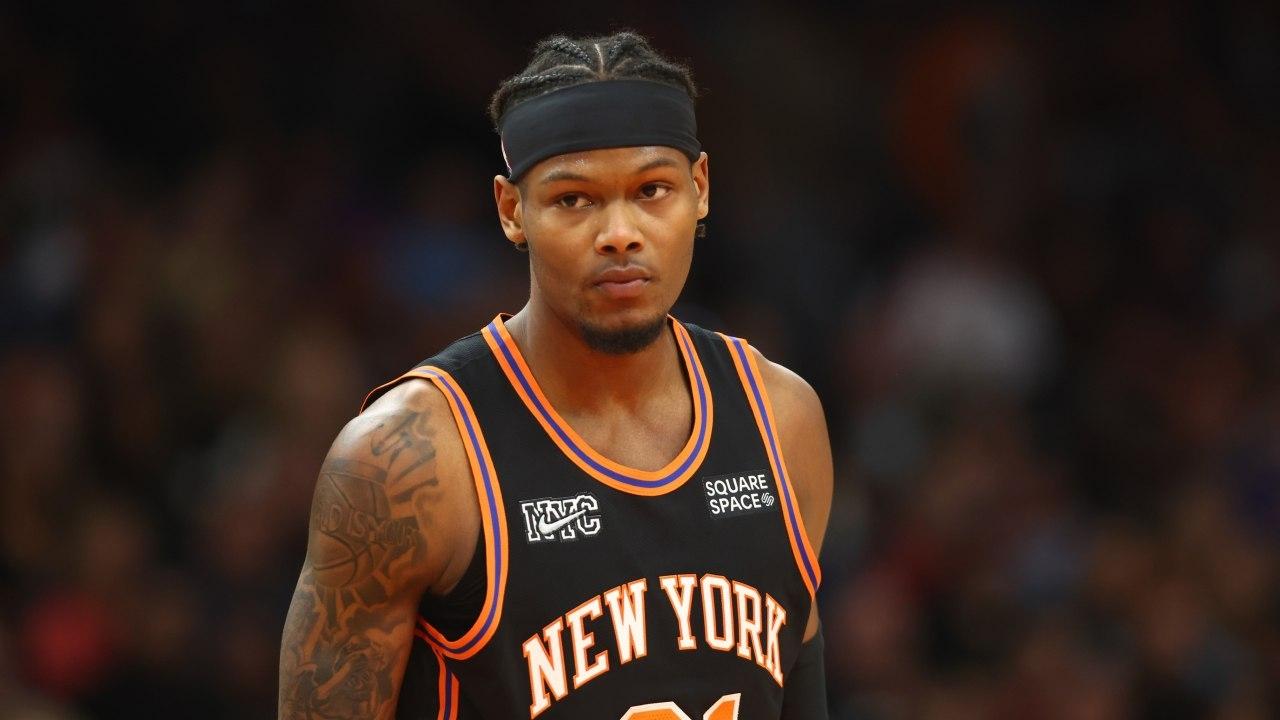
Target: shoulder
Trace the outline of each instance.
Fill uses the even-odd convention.
[[[449,413],[449,406],[443,394],[432,382],[420,377],[405,377],[384,386],[376,398],[372,399],[354,421],[369,420],[407,413],[430,414]]]
[[[821,427],[825,433],[825,417],[820,399],[813,387],[802,377],[785,366],[771,361],[745,339],[708,331],[689,324],[684,324],[692,333],[706,335],[728,345],[728,352],[740,375],[748,363],[758,371],[775,417],[780,426],[789,427],[799,424],[805,426]]]
[[[445,397],[430,381],[411,377],[391,386],[340,431],[328,454],[317,488],[317,504],[327,480],[336,476],[347,478],[346,485],[357,479],[361,491],[370,493],[375,525],[381,516],[403,520],[417,530],[417,543],[430,550],[415,559],[413,573],[421,578],[424,590],[448,590],[461,574],[470,558],[479,529],[479,513],[464,445]]]
[[[828,430],[824,410],[818,394],[804,378],[783,365],[770,361],[754,347],[749,347],[768,395],[789,478],[796,492],[811,541],[815,548],[820,547],[830,509],[833,484],[833,467]]]
[[[752,345],[748,348],[752,354],[769,395],[774,415],[781,432],[790,429],[815,431],[819,429],[826,435],[826,424],[824,410],[818,394],[805,379],[787,367],[769,360]]]
[[[454,446],[461,447],[448,403],[442,393],[429,381],[418,378],[406,378],[385,389],[340,431],[329,453],[374,463],[404,473],[411,472],[446,453]]]

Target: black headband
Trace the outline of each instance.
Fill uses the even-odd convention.
[[[584,83],[556,90],[521,103],[502,115],[498,128],[510,180],[515,181],[536,164],[552,156],[593,149],[655,145],[674,147],[694,161],[699,157],[700,150],[692,99],[681,89],[661,83],[645,80],[609,80]]]

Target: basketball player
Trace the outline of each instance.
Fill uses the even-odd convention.
[[[708,156],[700,151],[693,111],[694,86],[687,70],[660,57],[635,33],[582,40],[554,37],[539,44],[529,68],[502,84],[490,105],[510,172],[493,180],[498,217],[508,240],[529,253],[530,301],[370,394],[360,415],[340,432],[320,472],[312,508],[309,547],[284,630],[279,715],[288,718],[551,719],[826,718],[821,637],[813,597],[820,580],[817,558],[830,507],[833,466],[820,402],[804,380],[764,358],[745,341],[687,325],[668,315],[688,275],[699,224],[709,208]]]

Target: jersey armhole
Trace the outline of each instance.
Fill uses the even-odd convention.
[[[362,410],[381,393],[406,380],[415,378],[430,381],[445,397],[464,445],[481,513],[485,553],[486,579],[486,597],[478,617],[470,629],[457,639],[449,639],[421,616],[417,617],[416,635],[428,643],[435,652],[449,659],[464,660],[479,652],[493,635],[501,619],[509,561],[506,520],[499,481],[481,427],[468,398],[456,381],[447,371],[433,366],[420,366],[370,392],[362,406]]]
[[[801,516],[799,504],[788,474],[770,399],[759,368],[749,344],[741,339],[717,333],[726,344],[756,422],[773,473],[781,490],[783,515],[789,542],[800,574],[812,600],[821,582],[821,571],[817,556],[812,547]]]
[[[405,682],[396,698],[395,718],[412,718],[420,720],[457,720],[459,714],[460,696],[460,684],[457,675],[452,672],[438,649],[428,643],[428,651],[410,655],[405,675]],[[411,673],[423,679],[423,685],[414,687],[412,694],[405,694],[409,687]]]

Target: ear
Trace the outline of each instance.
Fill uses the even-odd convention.
[[[501,175],[496,175],[494,179],[494,195],[500,224],[507,238],[515,245],[520,245],[527,242],[524,233],[522,223],[522,201],[518,186]]]
[[[698,195],[698,219],[705,219],[709,213],[709,159],[707,153],[701,152],[699,158],[692,165],[691,170],[692,176]]]

